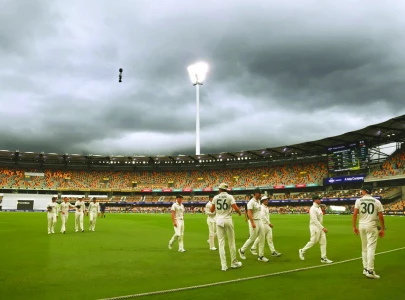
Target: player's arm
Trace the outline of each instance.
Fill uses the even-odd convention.
[[[210,216],[214,216],[216,214],[213,212],[211,212],[211,207],[212,209],[213,203],[209,209],[206,205],[205,210],[206,215]]]
[[[232,203],[232,208],[237,212],[239,216],[241,216],[241,212],[239,208],[236,204],[235,202],[233,205]]]
[[[211,212],[212,216],[215,211],[215,204],[213,203],[210,209],[210,214]]]
[[[248,217],[250,221],[253,228],[256,228],[255,221],[254,223],[253,216],[253,211],[252,209],[248,209]]]
[[[175,210],[172,209],[171,214],[172,220],[174,227],[177,227],[177,224],[175,218]]]
[[[357,218],[359,210],[356,208],[355,207],[354,212],[352,218],[352,227],[355,234],[357,235],[359,234],[359,230],[357,228]]]
[[[383,212],[383,208],[381,204],[380,204],[377,213],[378,211],[378,215],[380,223],[381,229],[380,227],[379,235],[380,237],[384,237],[385,233],[385,226]]]
[[[360,201],[356,199],[355,206],[352,219],[352,227],[355,234],[358,235],[359,231],[357,228],[357,217],[359,212],[360,206]]]

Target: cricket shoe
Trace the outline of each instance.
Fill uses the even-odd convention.
[[[273,257],[277,257],[281,256],[281,253],[277,252],[278,251],[273,251],[272,254]]]
[[[305,258],[304,253],[302,249],[299,249],[299,257],[301,260],[305,260]]]
[[[262,256],[258,258],[258,261],[267,262],[270,260],[266,258],[267,257]]]
[[[363,271],[363,275],[367,275],[368,272],[367,269],[364,268]]]
[[[380,277],[380,276],[376,274],[374,270],[367,270],[367,272],[366,277],[372,279],[379,279]]]
[[[236,269],[236,268],[240,268],[242,266],[242,262],[235,262],[231,264],[231,268]]]
[[[168,248],[171,250],[172,248],[172,243],[169,242]]]
[[[255,251],[257,250],[252,248],[250,250],[251,254],[256,256],[259,254]]]
[[[245,254],[243,254],[245,253],[240,250],[242,249],[238,249],[238,252],[241,258],[241,259],[245,260],[246,258]]]
[[[180,249],[177,251],[182,252],[186,252],[186,250],[184,249]]]
[[[321,263],[323,263],[330,264],[334,262],[330,260],[326,257],[322,257],[324,258],[321,258]]]
[[[214,251],[218,249],[216,247],[212,247],[211,246],[210,250]]]
[[[228,269],[228,267],[226,266],[224,267],[222,267],[221,271],[227,271]]]

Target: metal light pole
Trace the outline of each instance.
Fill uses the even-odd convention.
[[[196,155],[200,155],[200,129],[199,106],[199,86],[202,85],[208,71],[208,66],[205,62],[200,62],[195,64],[188,67],[188,71],[191,81],[194,86],[196,86]]]

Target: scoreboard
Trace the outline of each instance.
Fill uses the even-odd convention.
[[[369,159],[368,156],[368,148],[364,141],[360,141],[358,142],[349,144],[330,147],[327,149],[328,153],[328,168],[329,172],[349,171],[365,169],[367,167]]]

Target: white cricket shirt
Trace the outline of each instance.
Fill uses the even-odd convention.
[[[51,202],[47,204],[47,207],[51,207],[52,208],[51,211],[48,211],[48,214],[53,214],[57,215],[58,213],[58,204],[55,202]]]
[[[359,213],[359,224],[362,224],[373,225],[377,226],[378,217],[378,213],[383,211],[383,207],[381,203],[378,199],[376,199],[369,195],[366,195],[361,198],[356,200],[355,204],[355,208],[358,209]]]
[[[220,194],[216,195],[213,199],[212,204],[216,206],[215,207],[216,218],[228,219],[232,218],[232,205],[237,203],[236,202],[234,198],[234,197],[226,192],[221,192]]]
[[[171,211],[175,211],[175,219],[178,220],[183,220],[184,216],[184,206],[182,203],[180,206],[177,202],[173,204],[171,208]]]
[[[263,223],[264,224],[269,225],[270,223],[270,215],[269,211],[268,206],[262,204],[261,207],[261,219]]]
[[[67,203],[63,202],[60,205],[60,211],[66,213],[68,213],[70,208],[73,206],[68,202]]]
[[[81,208],[76,208],[76,212],[78,213],[86,211],[85,210],[85,202],[83,201],[76,201],[75,206],[75,207],[79,205],[80,207]]]
[[[310,217],[310,227],[316,227],[322,230],[325,227],[321,224],[323,223],[323,214],[319,204],[318,205],[315,201],[309,211]]]
[[[100,211],[99,204],[98,202],[94,203],[95,202],[90,202],[89,206],[88,207],[89,212],[94,213],[98,213]]]
[[[252,210],[252,216],[254,220],[261,220],[261,205],[259,201],[254,198],[253,198],[248,202],[247,207],[248,210]]]
[[[215,221],[215,218],[216,214],[214,211],[212,214],[210,210],[212,206],[212,202],[210,201],[209,200],[205,207],[205,212],[207,216],[207,220],[210,221]]]

